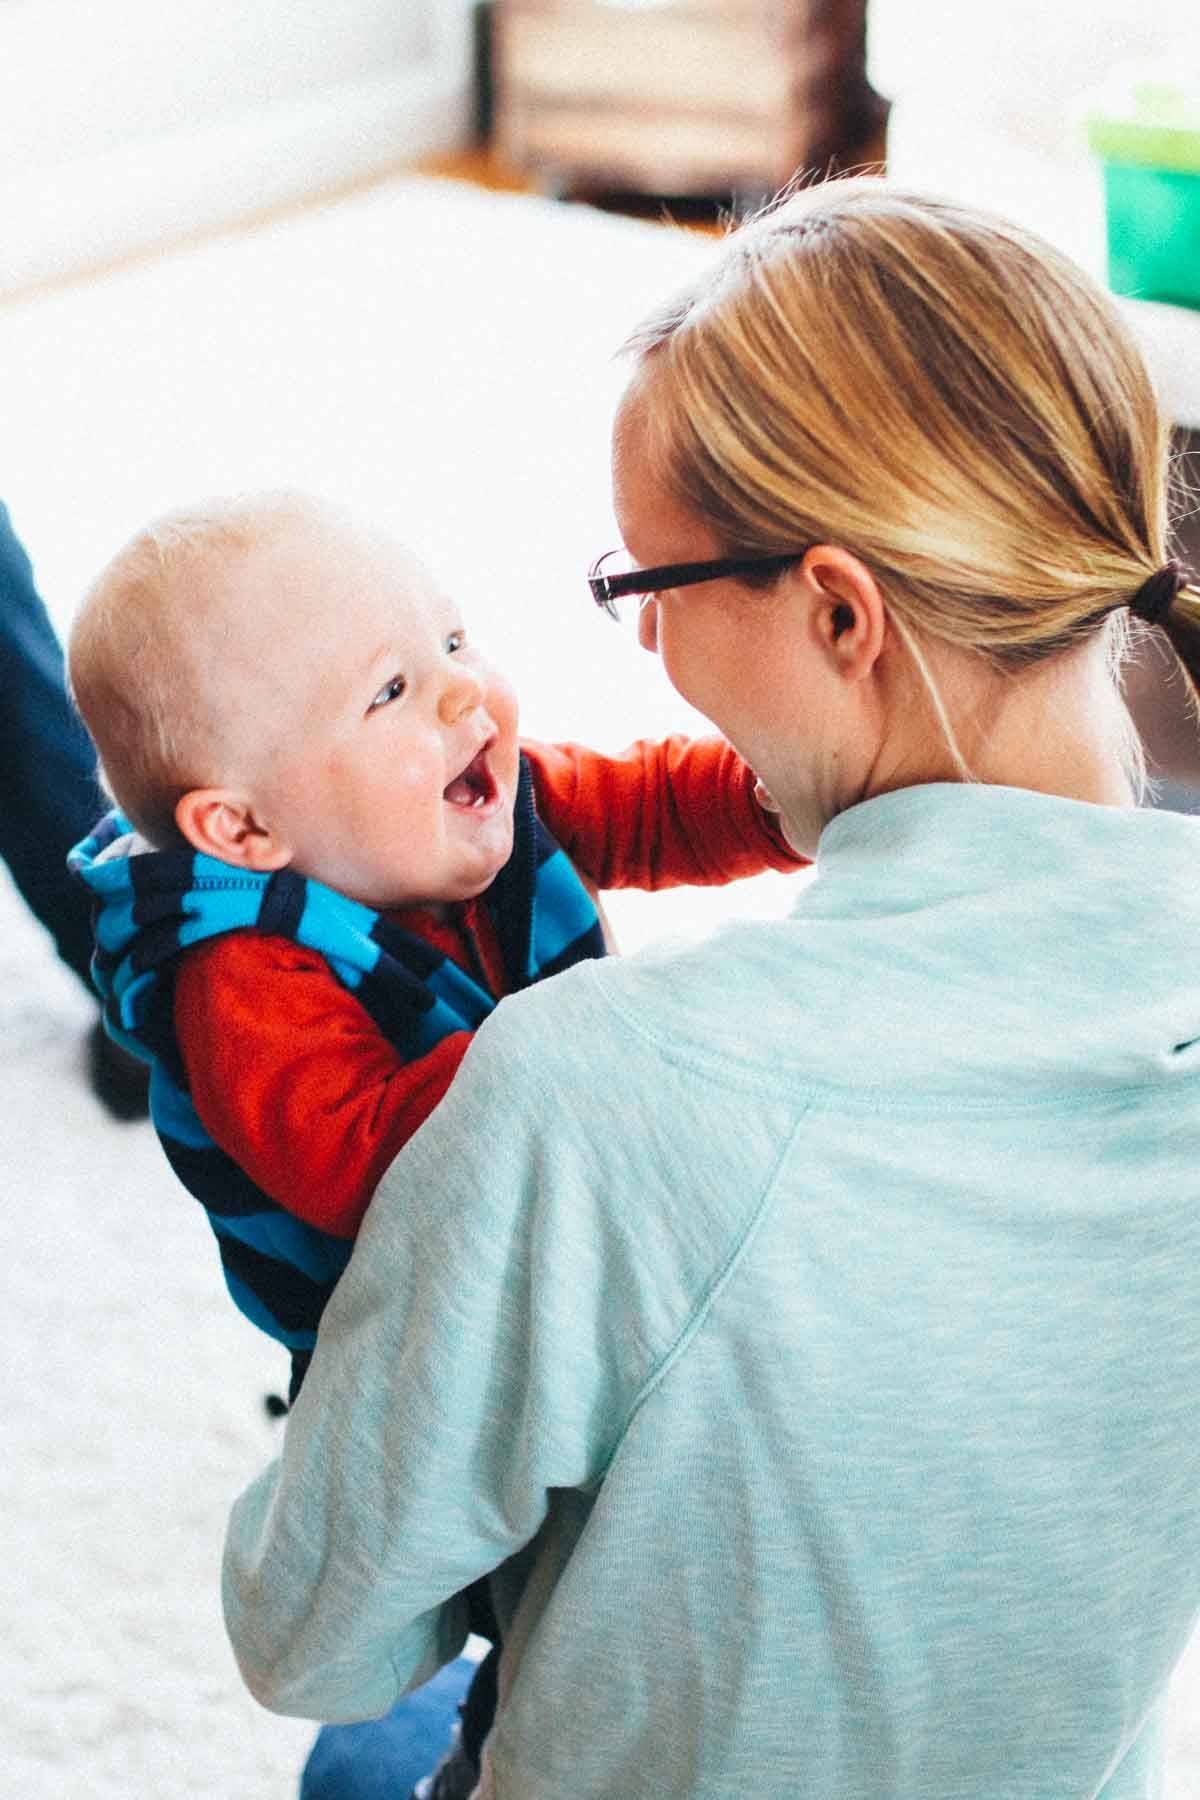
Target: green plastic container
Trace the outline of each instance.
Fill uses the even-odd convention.
[[[1176,303],[1200,309],[1200,76],[1188,84],[1158,72],[1122,77],[1094,99],[1085,117],[1089,147],[1102,161],[1106,206],[1109,283],[1116,293]]]

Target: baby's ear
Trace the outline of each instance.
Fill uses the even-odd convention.
[[[257,818],[249,799],[233,790],[219,789],[190,790],[176,803],[175,816],[177,827],[194,849],[230,864],[259,872],[272,871],[283,867],[291,860],[291,849],[264,823]]]

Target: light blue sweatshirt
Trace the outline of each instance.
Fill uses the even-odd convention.
[[[1120,1800],[1156,1794],[1165,1688],[1200,1606],[1200,821],[994,788],[931,784],[873,799],[836,818],[821,838],[818,874],[784,922],[734,924],[700,947],[583,966],[503,1003],[478,1035],[450,1094],[385,1176],[325,1323],[281,1456],[234,1506],[224,1563],[227,1622],[246,1681],[268,1707],[329,1720],[378,1714],[460,1649],[466,1625],[456,1593],[489,1569],[506,1642],[500,1711],[480,1792],[507,1800]]]

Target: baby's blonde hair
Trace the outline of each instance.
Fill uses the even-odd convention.
[[[731,235],[712,270],[646,319],[625,345],[643,364],[654,398],[647,410],[667,490],[720,535],[729,554],[766,555],[828,540],[850,549],[872,569],[956,754],[952,728],[919,646],[924,638],[978,653],[1009,670],[1053,656],[1103,630],[1115,674],[1129,635],[1125,602],[1167,559],[1168,428],[1140,355],[1110,299],[1067,258],[1017,226],[955,203],[918,196],[866,175],[796,191]],[[1164,626],[1195,687],[1200,687],[1200,591],[1192,585],[1178,597]],[[1125,746],[1130,772],[1141,786],[1142,754],[1130,724]]]
[[[314,516],[315,504],[307,495],[281,491],[219,498],[168,513],[143,528],[110,560],[85,595],[68,640],[68,678],[74,701],[98,749],[101,779],[119,808],[143,836],[159,847],[176,839],[175,807],[185,792],[224,782],[230,710],[227,673],[219,657],[223,627],[219,602],[223,586],[253,553]]]

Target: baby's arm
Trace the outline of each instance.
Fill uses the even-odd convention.
[[[443,1097],[472,1037],[468,1031],[454,1032],[418,1061],[404,1062],[354,995],[341,984],[320,955],[286,939],[238,931],[197,945],[182,960],[176,982],[176,1031],[196,1111],[213,1140],[270,1196],[293,1215],[338,1237],[354,1237],[382,1172]]]
[[[717,885],[772,869],[789,872],[806,864],[785,842],[774,815],[766,813],[754,797],[755,775],[724,739],[674,736],[661,742],[638,741],[616,756],[605,756],[576,744],[523,743],[531,768],[540,815],[575,865],[601,889],[625,887],[655,889],[681,885]]]

